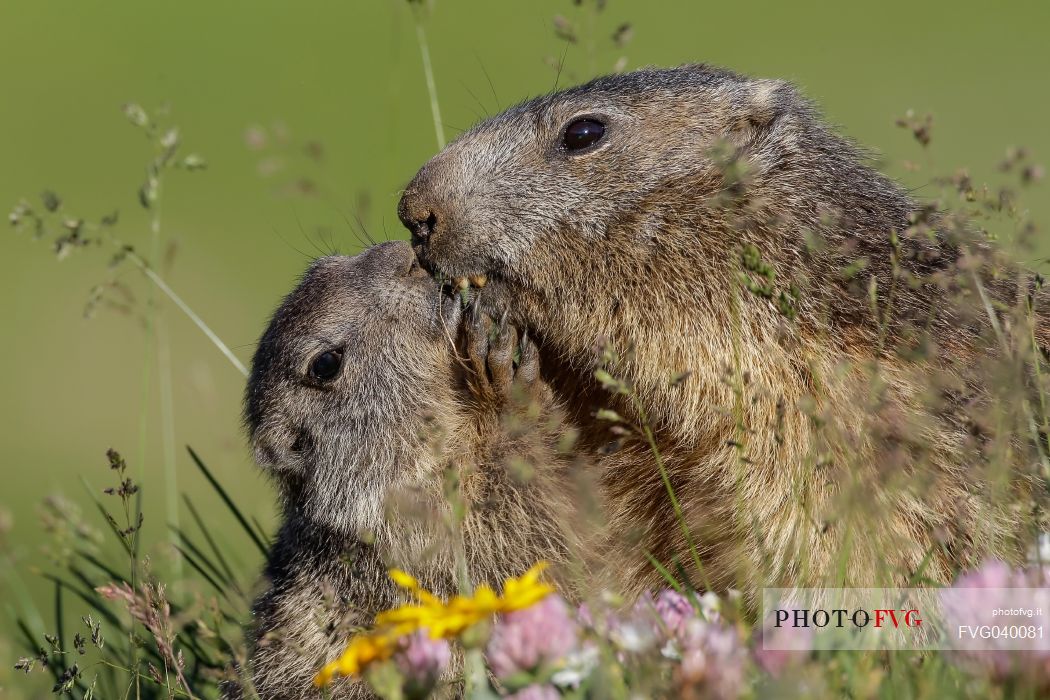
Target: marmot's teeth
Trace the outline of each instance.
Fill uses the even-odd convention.
[[[466,290],[469,286],[469,282],[468,278],[464,277],[454,277],[452,281],[454,287],[461,290]]]
[[[475,275],[470,278],[470,283],[474,286],[480,289],[484,287],[487,283],[487,276],[483,274],[479,275]]]

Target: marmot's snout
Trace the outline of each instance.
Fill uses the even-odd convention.
[[[458,246],[470,217],[466,215],[470,206],[465,194],[469,189],[469,179],[462,174],[462,159],[456,149],[446,149],[423,167],[405,189],[398,205],[398,217],[411,234],[411,245],[422,264],[432,272],[438,267],[436,257],[441,257],[439,249],[447,253],[449,245]],[[442,260],[440,266],[443,270],[448,261]]]
[[[398,215],[402,223],[410,231],[412,246],[426,245],[438,224],[438,216],[425,193],[416,188],[410,188],[403,194],[398,207]]]

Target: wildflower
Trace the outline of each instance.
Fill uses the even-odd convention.
[[[809,658],[810,652],[814,647],[815,629],[810,626],[778,626],[769,621],[754,630],[752,657],[758,667],[774,678],[778,677],[789,668],[799,665]],[[779,601],[776,607],[788,610],[797,610],[809,607],[798,596],[790,594]]]
[[[162,659],[172,669],[183,688],[189,693],[189,687],[182,670],[184,666],[182,653],[174,648],[176,632],[171,616],[170,606],[166,598],[164,585],[145,583],[140,586],[141,593],[137,593],[126,583],[119,584],[111,583],[94,589],[105,599],[124,603],[132,618],[142,624],[152,635]]]
[[[557,688],[549,684],[533,684],[505,697],[515,700],[557,700],[561,697]]]
[[[625,619],[611,620],[610,635],[621,649],[631,652],[640,652],[656,645],[664,645],[664,654],[674,658],[678,656],[679,639],[689,621],[698,617],[698,612],[688,597],[672,589],[664,589],[655,598],[649,593],[643,594],[635,604],[629,616]],[[700,619],[716,622],[722,620],[718,612],[720,601],[714,593],[707,593],[697,599],[700,609]]]
[[[505,613],[530,607],[554,591],[553,586],[539,581],[539,575],[546,568],[546,564],[542,562],[531,568],[519,578],[511,578],[505,582],[503,595],[499,596],[487,585],[480,585],[471,597],[459,595],[445,603],[423,589],[415,579],[407,573],[396,570],[391,572],[392,579],[400,586],[413,593],[418,599],[418,604],[408,604],[382,613],[376,617],[376,626],[386,626],[397,630],[399,634],[407,634],[422,628],[427,628],[432,638],[446,638],[456,636],[469,627],[498,613]]]
[[[1015,587],[1013,570],[1004,562],[997,560],[992,560],[987,562],[980,568],[974,571],[968,572],[959,577],[953,584],[952,589],[998,589]],[[983,594],[975,592],[974,596]]]
[[[964,625],[996,627],[1015,625],[1023,627],[1032,624],[1032,618],[1024,615],[996,615],[1000,610],[1047,609],[1050,604],[1050,568],[1013,569],[1002,561],[992,560],[976,570],[960,576],[950,589],[940,591],[946,629],[952,630]],[[998,681],[1021,679],[1041,688],[1050,687],[1050,649],[1020,645],[1008,637],[994,637],[990,639],[952,639],[955,647],[950,657],[958,663]]]
[[[685,596],[672,589],[665,589],[657,597],[654,603],[654,609],[668,632],[673,635],[677,635],[683,629],[686,622],[697,615],[693,607]]]
[[[389,659],[396,651],[400,638],[425,629],[431,639],[451,638],[457,636],[468,628],[499,613],[507,613],[528,608],[554,591],[553,587],[538,580],[547,563],[539,562],[520,577],[506,580],[502,595],[498,595],[487,585],[479,586],[471,597],[459,595],[446,603],[424,589],[414,577],[400,570],[390,570],[390,577],[399,586],[413,594],[417,601],[383,612],[376,616],[374,631],[355,636],[340,658],[326,665],[314,678],[315,685],[319,687],[326,685],[337,675],[359,675],[367,665],[374,661]]]
[[[588,629],[597,629],[597,622],[588,604],[585,602],[579,605],[577,609],[576,614],[578,620],[582,626]]]
[[[693,617],[687,622],[680,637],[682,646],[681,663],[675,674],[681,697],[710,697],[725,699],[738,697],[744,691],[747,655],[734,629]]]
[[[399,648],[393,656],[393,660],[404,679],[406,695],[410,697],[428,697],[450,662],[451,652],[449,643],[443,639],[432,639],[426,631],[421,630],[401,640]]]
[[[722,621],[721,612],[722,606],[722,602],[718,595],[711,591],[708,591],[700,596],[698,600],[702,617],[709,622],[718,623]],[[734,595],[734,591],[730,589],[729,594],[731,601]]]
[[[776,627],[770,626],[763,629],[758,636],[753,652],[753,657],[759,667],[771,676],[777,677],[790,667],[796,666],[808,659],[813,636],[813,629],[809,627]]]
[[[490,667],[498,678],[507,678],[516,673],[532,671],[541,666],[559,665],[573,650],[577,643],[578,627],[570,615],[568,606],[560,596],[553,595],[528,608],[506,614],[499,619],[494,628],[485,653]]]
[[[613,617],[607,619],[610,639],[622,650],[626,652],[638,653],[643,652],[657,644],[663,635],[663,631],[659,629],[659,625],[653,618],[651,599],[643,605],[641,601],[636,605],[630,616],[625,619],[620,619]]]
[[[366,666],[372,662],[389,659],[397,648],[398,637],[392,634],[376,633],[371,634],[365,633],[353,637],[348,646],[338,659],[326,665],[315,677],[314,682],[317,687],[325,686],[337,675],[350,676],[359,675]]]
[[[560,668],[550,675],[550,682],[559,688],[576,689],[580,687],[584,680],[590,677],[601,661],[601,653],[597,644],[592,640],[586,640],[581,645],[566,656],[561,663]]]

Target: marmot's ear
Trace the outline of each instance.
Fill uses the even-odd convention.
[[[797,95],[793,86],[784,80],[760,79],[752,82],[750,89],[749,109],[752,123],[762,127],[768,127],[778,118],[790,110],[790,105],[797,101]]]
[[[765,171],[783,158],[793,142],[799,107],[806,104],[793,85],[785,81],[768,79],[748,80],[736,90],[726,136],[759,172]]]
[[[734,92],[733,107],[731,115],[732,122],[729,126],[731,131],[747,136],[770,129],[776,121],[789,112],[791,107],[798,99],[794,87],[786,81],[769,79],[754,79],[744,83]]]

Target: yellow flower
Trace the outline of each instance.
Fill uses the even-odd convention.
[[[546,562],[540,562],[532,567],[518,579],[512,578],[505,581],[501,612],[506,612],[523,609],[531,606],[538,602],[554,591],[553,586],[539,581],[539,576],[546,567]]]
[[[397,647],[398,637],[388,634],[366,633],[355,636],[341,656],[336,660],[326,665],[315,677],[314,682],[318,688],[328,684],[335,675],[351,676],[360,674],[365,667],[374,661],[389,659]]]
[[[499,596],[487,585],[480,585],[471,596],[457,595],[446,604],[423,589],[413,577],[403,571],[393,570],[390,574],[395,583],[416,595],[419,604],[407,604],[380,614],[375,618],[377,627],[389,627],[397,630],[399,634],[409,634],[425,627],[432,638],[446,638],[456,636],[469,627],[498,613],[504,613],[529,607],[555,590],[552,586],[539,581],[540,574],[547,566],[546,562],[539,562],[518,578],[505,580],[503,596]]]
[[[399,638],[425,628],[433,639],[455,637],[471,626],[496,614],[520,610],[531,606],[554,591],[554,587],[539,580],[540,575],[547,566],[547,562],[538,562],[520,577],[506,579],[501,597],[486,585],[479,586],[472,596],[457,595],[446,603],[424,589],[414,577],[401,570],[390,570],[389,575],[397,585],[413,594],[418,602],[402,605],[376,615],[374,631],[354,637],[340,658],[326,665],[315,677],[315,683],[318,687],[328,684],[335,675],[359,675],[370,662],[389,658],[395,651]]]

